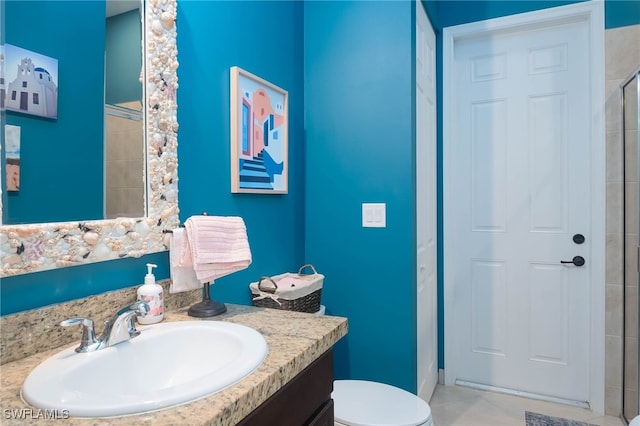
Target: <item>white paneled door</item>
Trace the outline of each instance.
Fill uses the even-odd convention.
[[[436,191],[437,187],[436,114],[435,35],[421,2],[417,2],[416,7],[416,180],[417,276],[416,290],[417,294],[417,382],[418,396],[429,402],[437,383],[438,373],[437,357],[438,351],[437,324],[437,255],[436,251],[437,231],[436,216],[437,206]]]
[[[590,346],[592,241],[591,156],[592,132],[590,28],[586,20],[577,19],[543,25],[533,25],[514,31],[501,30],[456,41],[452,61],[453,123],[448,149],[446,191],[450,191],[445,206],[445,243],[453,248],[447,251],[446,286],[450,286],[450,319],[454,320],[451,350],[456,382],[463,382],[546,396],[580,403],[590,400]]]

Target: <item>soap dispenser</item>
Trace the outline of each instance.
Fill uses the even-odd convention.
[[[153,324],[162,321],[164,312],[163,292],[163,288],[156,283],[152,270],[158,265],[147,263],[148,272],[146,276],[145,275],[144,284],[137,291],[137,300],[143,301],[149,305],[149,310],[145,316],[138,316],[137,319],[140,324]]]

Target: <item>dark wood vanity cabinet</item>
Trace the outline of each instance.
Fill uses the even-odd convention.
[[[334,405],[333,400],[329,400],[328,402],[324,404],[320,411],[315,415],[313,417],[308,424],[310,426],[334,426]]]
[[[322,355],[273,395],[243,420],[238,424],[244,426],[334,426],[334,416],[333,401],[330,396],[333,389],[333,350],[330,349]]]

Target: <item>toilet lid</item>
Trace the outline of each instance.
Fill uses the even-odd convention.
[[[414,426],[424,424],[431,416],[431,410],[427,403],[415,395],[396,387],[380,383],[356,380],[335,380],[332,396],[334,400],[334,415],[336,421],[349,426]]]

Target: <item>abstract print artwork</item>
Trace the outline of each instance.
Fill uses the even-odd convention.
[[[231,91],[230,95],[231,113],[231,192],[238,193],[285,194],[288,190],[288,92],[252,74],[237,67],[231,67]]]

